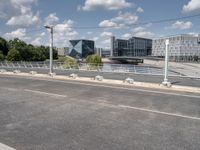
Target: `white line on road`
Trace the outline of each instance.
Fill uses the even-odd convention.
[[[51,79],[45,79],[29,77],[23,77],[23,79],[29,79],[41,81],[55,82],[60,83],[67,83],[77,85],[84,85],[96,87],[105,87],[107,88],[118,89],[132,91],[143,92],[150,93],[161,94],[165,95],[178,96],[182,97],[195,98],[200,99],[200,95],[195,95],[185,94],[179,93],[181,94],[176,93],[168,92],[170,91],[166,92],[162,91],[158,91],[143,89],[135,89],[138,87],[127,88],[129,87],[123,87],[108,85],[99,84],[91,83],[85,83],[77,81],[76,82],[66,81],[59,80],[53,79],[49,80]],[[15,78],[19,78],[21,77],[17,77]]]
[[[0,143],[0,150],[17,150],[4,144]]]
[[[33,93],[46,95],[58,97],[64,97],[62,98],[68,97],[66,95],[62,95],[53,93],[49,93],[35,90],[25,89],[23,90],[27,92],[32,92]]]
[[[169,92],[168,90],[168,92],[156,91],[152,90],[140,89],[135,89],[138,87],[132,88],[122,87],[109,85],[95,84],[85,83],[76,81],[76,82],[65,81],[57,80],[41,79],[35,79],[38,80],[47,81],[51,82],[55,82],[66,83],[78,85],[84,85],[96,87],[104,87],[108,88],[119,89],[131,91],[144,92],[149,93],[162,94],[166,95],[179,96],[184,97],[195,98],[200,99],[200,96],[196,95],[182,94],[181,92],[181,94]],[[32,78],[30,79],[34,79],[36,78]]]
[[[172,113],[169,113],[160,111],[148,109],[143,108],[135,107],[124,105],[117,105],[118,107],[132,109],[140,111],[153,113],[165,115],[170,116],[179,117],[189,119],[196,120],[200,120],[200,118],[196,117],[195,117],[184,115]]]

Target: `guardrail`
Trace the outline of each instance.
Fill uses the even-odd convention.
[[[53,64],[53,68],[59,70],[67,70],[86,71],[107,72],[114,73],[131,73],[135,74],[154,75],[163,75],[164,73],[164,72],[163,68],[154,67],[146,66],[141,66],[126,64],[101,64],[103,65],[92,64],[80,63],[77,65],[67,65],[61,62],[54,62]],[[49,62],[8,62],[4,61],[6,62],[0,62],[0,68],[11,68],[15,69],[26,68],[45,69],[49,69]],[[183,74],[170,70],[169,72],[169,76],[174,76],[185,77]],[[197,76],[191,76],[191,78],[197,78]]]

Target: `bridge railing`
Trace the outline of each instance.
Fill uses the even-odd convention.
[[[135,74],[152,75],[162,75],[164,74],[164,70],[163,68],[147,66],[142,66],[126,64],[91,64],[81,63],[74,65],[67,64],[69,65],[67,65],[62,62],[54,62],[53,64],[53,68],[56,70],[63,70],[67,71],[67,70],[86,71],[104,72],[117,73],[131,73]],[[49,69],[49,62],[11,62],[4,61],[0,62],[0,68],[2,68],[7,69],[5,68],[16,69],[26,68],[33,69]],[[169,70],[169,76],[173,76],[184,77],[184,75],[180,73],[175,71]],[[192,78],[199,78],[198,74],[197,76],[193,75],[195,76],[189,76]]]

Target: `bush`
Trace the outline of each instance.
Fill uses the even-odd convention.
[[[89,55],[86,59],[86,61],[89,65],[91,70],[99,69],[97,68],[99,67],[97,66],[102,65],[102,59],[99,55],[95,54],[93,55]]]
[[[72,68],[77,69],[78,67],[77,61],[73,58],[69,56],[65,57],[61,57],[57,60],[63,62],[64,62],[63,67],[66,69]]]

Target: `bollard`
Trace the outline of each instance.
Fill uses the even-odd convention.
[[[96,75],[94,79],[98,81],[103,81],[104,77],[103,79],[103,76],[97,75],[97,77]]]
[[[69,75],[70,78],[75,79],[79,76],[78,75],[73,73]]]
[[[128,77],[128,79],[127,77],[124,81],[124,83],[133,84],[134,84],[134,80],[133,79]]]

